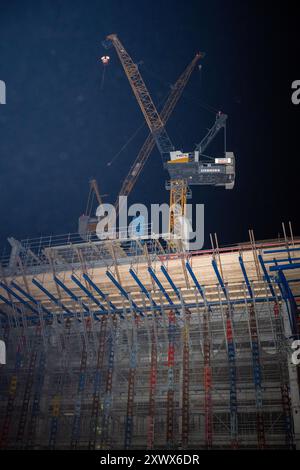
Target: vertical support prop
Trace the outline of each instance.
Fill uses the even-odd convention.
[[[106,378],[105,396],[104,403],[102,420],[101,433],[101,449],[106,449],[110,447],[109,431],[110,419],[111,408],[112,402],[112,383],[114,367],[116,338],[118,325],[117,317],[115,313],[112,318],[112,322],[110,335],[108,341],[108,366]]]
[[[233,330],[231,314],[230,307],[226,307],[225,312],[226,332],[227,350],[229,366],[230,395],[230,418],[231,440],[231,446],[234,450],[238,448],[238,426],[237,403],[237,398],[236,375],[236,357],[235,344],[233,334]]]
[[[206,307],[203,313],[203,343],[204,365],[204,405],[205,427],[205,445],[206,449],[211,449],[212,447],[213,424],[212,405],[212,380],[211,357],[211,351],[210,336],[209,323],[208,310]]]
[[[0,440],[0,448],[4,449],[7,448],[8,442],[8,438],[14,410],[15,406],[15,401],[17,389],[18,379],[18,374],[19,374],[23,358],[22,347],[22,338],[21,338],[17,347],[15,365],[13,374],[11,377],[9,387],[8,396],[8,400],[4,419],[2,429]]]
[[[258,449],[265,449],[266,445],[265,434],[265,430],[263,412],[262,384],[262,379],[260,357],[258,337],[257,324],[257,320],[256,318],[254,304],[251,304],[248,310],[250,335],[252,355],[253,369],[253,374],[255,390],[256,404],[256,423],[257,429]]]
[[[73,450],[77,449],[80,437],[81,415],[82,402],[85,386],[86,380],[87,358],[87,352],[88,346],[87,342],[88,338],[84,333],[81,333],[82,349],[80,367],[78,383],[77,390],[77,396],[75,404],[73,422],[71,434],[71,441],[70,445]],[[87,329],[90,333],[91,322],[91,318],[88,317],[83,323],[82,327]],[[84,322],[87,324],[85,326]]]
[[[134,321],[133,332],[132,345],[130,357],[130,363],[128,379],[128,387],[127,406],[127,410],[125,422],[125,439],[124,446],[126,450],[130,449],[132,439],[133,425],[133,413],[134,399],[135,381],[137,362],[137,345],[136,330],[134,329],[138,327],[139,318],[135,315]]]
[[[46,354],[43,345],[40,355],[39,362],[34,390],[33,401],[30,420],[28,425],[28,429],[26,449],[34,449],[35,444],[37,424],[38,418],[40,411],[40,404],[43,387],[45,375],[46,358]]]
[[[168,355],[167,363],[168,369],[168,380],[167,403],[167,421],[166,440],[167,448],[173,448],[174,444],[174,371],[175,361],[174,363],[175,355],[175,315],[174,311],[168,311],[168,319],[169,323],[168,328],[168,340],[169,338]]]
[[[96,367],[94,379],[94,384],[92,404],[91,418],[90,423],[90,433],[88,446],[89,450],[94,450],[96,447],[98,427],[99,416],[100,406],[100,395],[102,375],[101,371],[103,366],[104,361],[105,347],[105,343],[107,327],[107,315],[103,315],[101,318],[101,324],[99,342]]]
[[[287,374],[287,365],[284,347],[283,342],[284,334],[281,313],[279,304],[275,301],[273,310],[274,312],[275,332],[276,338],[276,346],[278,354],[278,362],[280,377],[281,384],[280,389],[281,392],[282,406],[285,424],[286,436],[286,445],[288,449],[294,449],[294,441],[293,426],[291,405],[289,385]]]
[[[185,323],[183,331],[183,372],[182,395],[182,445],[183,449],[188,449],[189,431],[189,378],[189,371],[190,339],[190,312],[187,308],[185,311]]]
[[[62,369],[58,379],[58,382],[56,386],[56,390],[52,398],[51,403],[50,433],[49,436],[48,448],[51,450],[55,449],[58,430],[59,420],[61,409],[62,396],[64,387],[65,373],[69,364],[67,358],[68,352],[70,345],[71,326],[71,322],[70,318],[66,318],[65,325],[66,333],[64,338],[61,334],[62,346],[62,356],[61,367]]]
[[[34,383],[34,372],[37,358],[38,354],[38,350],[41,343],[41,323],[36,328],[34,340],[33,341],[33,345],[29,360],[28,371],[26,379],[25,387],[22,404],[21,408],[17,434],[16,439],[17,448],[22,449],[24,444],[24,435],[26,426],[30,400],[32,388]]]
[[[147,443],[147,449],[153,449],[154,444],[154,440],[155,434],[154,436],[155,418],[155,400],[157,381],[157,345],[155,331],[155,318],[153,318],[153,325],[151,333],[151,362],[150,369],[149,392],[149,401],[148,420]]]

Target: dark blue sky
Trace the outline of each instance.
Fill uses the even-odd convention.
[[[85,210],[89,177],[96,177],[103,193],[109,193],[108,202],[113,202],[122,182],[146,135],[145,127],[109,168],[107,164],[144,121],[114,50],[110,51],[111,61],[101,90],[102,65],[99,59],[104,52],[101,42],[108,33],[116,32],[136,63],[142,61],[141,70],[155,103],[160,102],[167,94],[170,87],[198,50],[206,51],[201,75],[195,72],[167,128],[175,144],[191,150],[214,120],[214,115],[203,108],[203,102],[228,114],[228,149],[235,152],[237,160],[237,182],[234,191],[226,191],[220,188],[201,188],[194,191],[193,202],[205,202],[207,233],[217,231],[221,244],[247,240],[247,228],[253,227],[258,238],[276,237],[282,220],[291,220],[298,231],[296,195],[297,174],[292,170],[295,160],[293,127],[300,116],[290,103],[290,81],[300,77],[290,76],[287,54],[284,49],[288,43],[287,29],[278,29],[284,19],[277,7],[269,9],[267,3],[250,1],[191,1],[79,0],[9,1],[1,0],[0,31],[0,78],[7,84],[7,104],[0,107],[0,218],[1,224],[0,237],[1,245],[10,234],[19,238],[76,231],[78,216]],[[167,202],[168,195],[164,188],[165,176],[158,153],[155,149],[131,197],[131,202]]]

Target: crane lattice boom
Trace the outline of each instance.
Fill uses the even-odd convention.
[[[134,94],[139,104],[149,128],[154,138],[162,156],[166,154],[168,155],[174,148],[168,135],[165,129],[163,121],[158,112],[153,102],[137,66],[127,52],[118,38],[116,34],[112,34],[107,37],[107,40],[111,41],[116,50]]]

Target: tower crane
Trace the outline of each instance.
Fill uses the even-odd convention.
[[[150,132],[141,148],[124,181],[114,205],[117,215],[120,209],[119,204],[119,196],[128,196],[132,190],[151,153],[155,145],[155,141],[151,132]],[[197,53],[172,87],[169,95],[164,105],[160,115],[162,123],[166,124],[172,113],[195,67],[202,55],[198,54]],[[80,215],[78,232],[84,239],[88,233],[95,233],[98,218],[89,216],[91,212],[87,206],[86,213],[81,216]],[[91,191],[93,191],[99,204],[101,204],[101,197],[99,200],[99,192],[96,180],[90,180],[90,190],[89,199],[90,201]]]
[[[118,214],[119,208],[119,197],[129,195],[154,147],[156,142],[151,131],[147,137],[136,158],[130,169],[128,174],[123,183],[120,191],[114,205]],[[173,86],[170,93],[160,114],[160,118],[163,125],[165,125],[169,119],[185,87],[196,65],[201,58],[201,54],[197,53]]]
[[[235,175],[235,169],[234,154],[225,150],[225,154],[223,158],[208,159],[202,153],[221,129],[226,130],[226,122],[227,116],[219,112],[216,118],[216,121],[205,138],[198,144],[193,152],[184,153],[180,150],[175,150],[165,128],[165,123],[156,108],[149,93],[137,66],[123,46],[116,34],[110,34],[102,44],[107,48],[114,46],[135,96],[162,157],[163,165],[168,171],[171,180],[167,183],[167,189],[170,189],[170,214],[169,231],[171,235],[175,233],[176,220],[178,215],[185,215],[185,211],[186,203],[189,192],[189,185],[202,185],[225,186],[226,189],[232,189],[234,185]],[[202,53],[199,53],[200,57],[204,57]]]

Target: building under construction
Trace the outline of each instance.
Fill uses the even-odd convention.
[[[235,156],[225,150],[215,158],[203,154],[219,131],[226,130],[226,115],[219,111],[214,124],[193,152],[182,153],[173,147],[164,127],[178,100],[196,64],[203,54],[197,54],[172,88],[162,111],[158,114],[138,69],[116,36],[111,34],[107,41],[116,51],[148,125],[150,132],[121,188],[120,195],[128,196],[156,142],[169,177],[170,204],[168,237],[155,237],[150,233],[142,233],[133,237],[99,240],[94,233],[99,217],[93,218],[89,209],[80,220],[78,234],[59,237],[45,237],[20,241],[10,238],[11,252],[1,260],[0,285],[0,325],[7,352],[7,361],[0,369],[0,448],[5,449],[193,449],[284,448],[300,448],[300,405],[298,368],[291,361],[293,340],[298,338],[298,303],[300,292],[300,239],[293,236],[291,223],[288,237],[283,224],[283,239],[256,242],[250,229],[250,242],[220,249],[216,235],[211,238],[212,250],[188,251],[175,229],[179,216],[184,216],[191,185],[212,185],[232,189],[235,181]],[[101,196],[93,179],[92,187],[100,206]],[[109,62],[109,55],[101,58],[105,67]]]
[[[11,240],[12,248],[10,256],[2,260],[1,287],[1,336],[7,345],[7,364],[1,366],[0,405],[1,449],[144,449],[299,448],[300,432],[299,384],[296,366],[291,363],[291,341],[297,334],[300,267],[297,255],[300,249],[300,240],[291,236],[277,241],[256,242],[251,231],[250,243],[220,249],[216,243],[211,251],[185,252],[178,241],[177,247],[156,239],[83,241],[73,236],[19,241]]]

